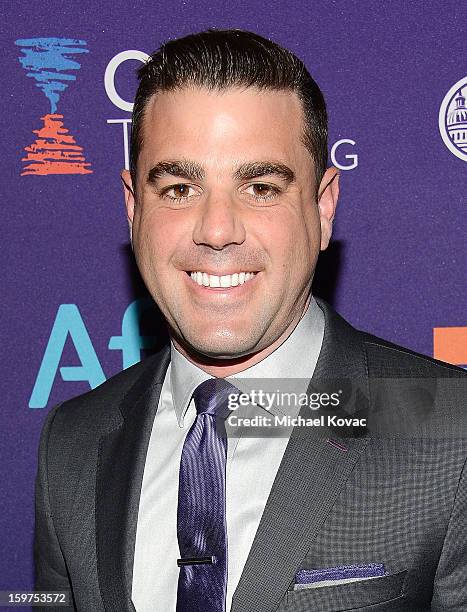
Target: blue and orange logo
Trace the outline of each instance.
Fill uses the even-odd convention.
[[[50,104],[50,113],[41,117],[43,124],[39,129],[32,131],[38,137],[32,144],[24,148],[26,156],[22,158],[23,168],[21,175],[82,174],[93,173],[86,161],[83,148],[76,143],[75,139],[64,125],[64,116],[57,112],[60,96],[76,78],[76,73],[82,65],[72,57],[88,52],[86,41],[62,38],[32,38],[15,40],[15,44],[20,47],[23,55],[19,57],[20,63],[27,72],[27,76],[34,79],[38,88],[43,92]]]

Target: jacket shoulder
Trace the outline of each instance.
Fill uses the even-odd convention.
[[[365,332],[359,332],[366,353],[368,368],[370,376],[405,376],[442,378],[461,377],[467,376],[467,372],[459,367],[433,358]]]
[[[124,400],[134,391],[136,396],[139,391],[144,391],[144,387],[150,384],[161,365],[168,364],[170,349],[168,345],[157,353],[126,369],[111,377],[99,386],[85,393],[65,401],[54,408],[54,428],[59,431],[65,428],[70,432],[85,424],[86,429],[94,428],[99,432],[121,420],[120,408]]]
[[[325,317],[325,341],[328,337],[327,351],[332,353],[332,362],[338,362],[345,371],[365,371],[371,377],[438,377],[462,377],[467,376],[467,372],[459,367],[440,361],[353,327],[350,323],[339,314],[325,301],[320,298],[315,298]],[[361,363],[362,357],[366,362],[365,367],[361,368],[353,366],[350,362],[355,361]]]

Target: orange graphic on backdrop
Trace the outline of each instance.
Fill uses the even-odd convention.
[[[83,148],[77,144],[74,138],[64,126],[62,114],[48,114],[40,118],[44,121],[44,126],[37,130],[33,130],[37,137],[34,143],[24,148],[27,154],[21,161],[27,162],[21,175],[80,174],[88,174],[93,172],[88,168],[91,164],[86,162],[83,152]]]
[[[437,327],[433,329],[434,351],[434,357],[438,359],[456,365],[467,366],[467,327]]]

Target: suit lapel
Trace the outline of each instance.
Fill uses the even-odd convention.
[[[148,364],[142,375],[125,397],[120,408],[122,418],[116,428],[101,437],[99,448],[96,482],[96,544],[97,568],[100,588],[107,612],[136,612],[131,600],[132,577],[137,518],[142,481],[147,450],[162,385],[170,358],[170,348],[166,347],[156,355],[147,360]]]
[[[368,442],[367,438],[342,440],[340,445],[330,444],[324,436],[310,433],[305,435],[295,428],[291,436],[278,471],[252,546],[232,602],[232,612],[244,612],[248,610],[263,612],[275,610],[293,579],[296,571],[332,507],[336,498]],[[325,316],[325,333],[320,354],[310,386],[323,378],[360,380],[367,384],[367,375],[363,350],[358,332],[349,325],[323,301],[316,299]],[[329,430],[329,434],[335,441],[337,437]],[[354,409],[359,410],[360,406],[356,405]]]

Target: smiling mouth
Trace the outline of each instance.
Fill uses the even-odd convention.
[[[251,280],[256,276],[257,272],[244,272],[242,271],[226,275],[214,275],[199,271],[187,271],[186,273],[190,276],[192,280],[200,286],[212,288],[230,288],[245,284]]]

